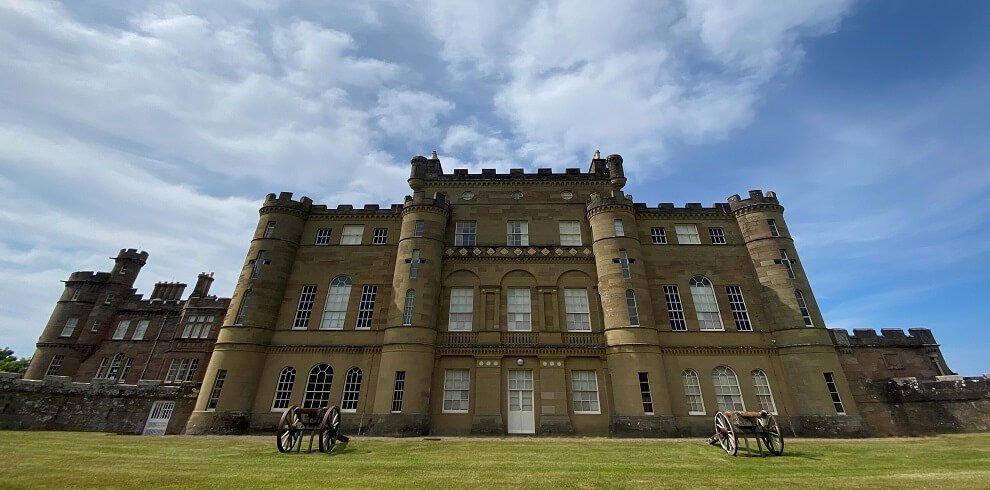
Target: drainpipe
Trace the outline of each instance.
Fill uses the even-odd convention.
[[[158,334],[157,334],[152,347],[140,376],[139,379],[145,379],[144,377],[146,373],[152,359],[158,343],[163,332],[166,323],[170,313],[166,311],[163,318]]]

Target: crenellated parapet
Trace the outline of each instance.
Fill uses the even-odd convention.
[[[145,251],[140,251],[136,249],[130,248],[132,249],[120,249],[120,250],[116,259],[119,260],[123,259],[136,261],[141,263],[141,266],[145,264],[149,256],[149,254]]]
[[[271,192],[267,195],[263,204],[259,211],[260,216],[273,213],[281,213],[292,214],[304,217],[309,214],[312,207],[312,199],[305,196],[298,200],[292,200],[293,193],[289,192],[282,192],[277,195]]]
[[[112,274],[106,272],[82,271],[78,271],[70,274],[65,283],[76,282],[104,283],[109,282]]]
[[[837,347],[930,347],[938,345],[931,330],[923,328],[909,328],[907,335],[903,329],[881,329],[879,334],[874,329],[854,329],[851,336],[846,329],[828,329]]]
[[[401,211],[401,215],[405,216],[410,213],[422,211],[442,214],[446,216],[450,214],[450,204],[443,193],[437,193],[432,197],[425,196],[423,192],[417,192],[412,196],[406,196]]]
[[[783,208],[779,203],[775,192],[769,191],[764,194],[762,190],[750,190],[748,199],[743,199],[737,194],[730,196],[727,201],[732,212],[737,213],[761,209],[772,209],[778,212],[782,212]]]
[[[600,193],[594,192],[586,202],[586,208],[589,219],[599,213],[617,210],[632,213],[635,208],[631,195],[627,195],[618,190],[613,190],[610,196],[604,196]]]

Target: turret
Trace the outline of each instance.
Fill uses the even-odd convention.
[[[111,272],[111,282],[124,284],[129,288],[133,287],[139,272],[146,263],[149,255],[147,252],[134,249],[121,249],[117,257],[113,258],[115,265]]]

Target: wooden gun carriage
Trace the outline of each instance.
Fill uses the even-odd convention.
[[[318,447],[320,452],[331,452],[338,441],[345,444],[349,441],[348,437],[339,433],[341,414],[338,406],[315,408],[301,408],[297,406],[290,406],[284,411],[276,428],[276,442],[279,452],[301,452],[302,440],[305,433],[309,433],[309,442],[307,453],[312,452],[314,439],[319,434]]]
[[[763,457],[763,445],[772,454],[778,456],[782,454],[784,446],[784,439],[775,417],[763,409],[759,412],[733,411],[717,412],[715,416],[715,434],[706,441],[712,445],[718,445],[729,454],[735,456],[738,451],[739,435],[743,437],[747,455],[753,455],[749,443],[749,437],[753,436],[756,442],[759,455]]]

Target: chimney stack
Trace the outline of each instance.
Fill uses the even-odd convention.
[[[214,272],[209,273],[201,272],[198,276],[197,282],[190,296],[191,297],[206,297],[214,280]]]

